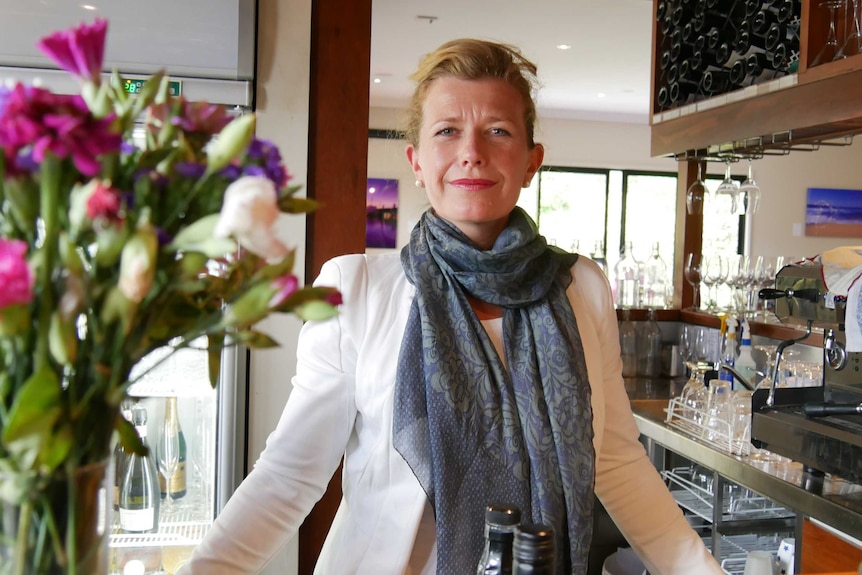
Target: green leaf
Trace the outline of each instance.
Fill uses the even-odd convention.
[[[56,469],[65,462],[76,440],[71,426],[67,423],[56,429],[44,438],[38,459],[40,467],[45,467],[52,470]]]
[[[116,423],[115,428],[119,435],[119,440],[124,450],[130,453],[135,453],[144,456],[148,454],[147,450],[132,423],[124,417],[118,417]]]
[[[237,250],[235,241],[229,238],[218,238],[213,235],[214,230],[219,218],[219,214],[210,214],[182,229],[165,249],[171,251],[191,251],[200,253],[212,258],[222,257]]]
[[[220,376],[221,356],[225,341],[225,334],[223,331],[217,333],[209,334],[207,337],[208,373],[210,382],[213,389],[217,386]]]
[[[315,300],[297,306],[293,311],[297,316],[306,321],[321,321],[335,317],[339,313],[336,307],[324,301]]]
[[[32,465],[47,446],[54,427],[61,413],[60,399],[62,391],[58,377],[47,365],[36,371],[24,384],[16,395],[9,413],[9,418],[3,433],[3,441],[9,451],[22,461]]]
[[[296,198],[288,196],[279,198],[278,205],[280,211],[293,214],[313,212],[319,209],[321,204],[315,200],[307,198]]]
[[[207,149],[207,156],[208,164],[204,177],[210,176],[223,168],[247,148],[254,135],[256,118],[254,114],[246,114],[236,118],[229,123]]]
[[[292,273],[295,263],[295,250],[291,249],[286,257],[276,263],[263,266],[255,273],[252,279],[252,283],[256,283],[260,281],[271,281],[281,277]]]
[[[249,329],[237,332],[234,336],[237,341],[244,344],[253,349],[264,349],[280,347],[279,343],[271,337],[265,333]]]

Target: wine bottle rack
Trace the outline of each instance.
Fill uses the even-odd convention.
[[[654,112],[659,113],[780,78],[798,72],[800,43],[801,0],[659,0],[655,5],[657,66],[655,72]]]

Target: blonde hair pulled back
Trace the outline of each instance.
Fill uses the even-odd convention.
[[[522,55],[515,46],[477,39],[457,39],[446,43],[424,57],[411,77],[417,84],[406,113],[405,137],[412,144],[418,147],[419,135],[423,117],[423,106],[431,85],[437,78],[450,77],[463,80],[498,79],[505,81],[521,95],[524,105],[524,118],[529,148],[534,147],[534,127],[536,119],[536,110],[533,94],[537,84],[537,67]]]

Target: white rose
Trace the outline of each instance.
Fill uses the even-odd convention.
[[[252,176],[244,176],[232,183],[226,190],[223,205],[214,232],[215,237],[233,237],[245,249],[267,260],[277,260],[286,257],[291,250],[277,238],[275,224],[281,214],[277,204],[277,192],[272,181],[266,177]]]

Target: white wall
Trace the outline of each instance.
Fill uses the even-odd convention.
[[[795,151],[785,156],[767,156],[753,162],[755,179],[762,189],[761,207],[753,218],[750,242],[750,253],[756,255],[779,255],[812,256],[839,245],[862,245],[862,238],[829,238],[794,235],[794,228],[802,226],[805,217],[807,189],[811,187],[862,189],[862,142],[846,147],[825,146],[815,152]],[[677,164],[672,158],[650,158],[650,126],[643,125],[543,118],[538,121],[536,139],[545,145],[545,164],[574,167],[637,169],[661,171],[677,171]],[[405,142],[371,139],[369,144],[368,176],[400,179],[398,246],[408,241],[410,231],[421,213],[428,205],[421,190],[416,189],[404,152]],[[375,108],[371,110],[369,127],[373,129],[396,129],[403,125],[399,110]],[[747,170],[747,162],[738,162],[731,167],[734,174],[744,175]],[[710,163],[707,170],[711,174],[722,175],[724,164]]]
[[[279,148],[293,183],[304,183],[307,178],[307,160],[311,0],[260,0],[259,5],[257,103],[257,136],[273,141]],[[249,415],[249,462],[255,462],[264,447],[266,438],[275,427],[291,389],[290,378],[296,371],[295,351],[300,322],[291,316],[269,318],[258,327],[276,338],[283,347],[272,350],[256,350],[251,353]],[[293,215],[282,231],[289,244],[297,247],[295,273],[302,279],[304,267],[305,218]],[[272,575],[291,575],[297,573],[298,539],[294,538],[281,554],[277,555],[263,573]]]

